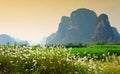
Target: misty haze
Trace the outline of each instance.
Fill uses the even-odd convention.
[[[120,1],[118,0],[112,1],[114,0],[0,0],[0,74],[120,74],[120,24],[119,19],[120,19],[119,15],[120,11]]]

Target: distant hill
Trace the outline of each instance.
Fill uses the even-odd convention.
[[[15,42],[13,38],[8,35],[4,34],[1,34],[0,37],[0,45],[5,45],[9,43],[10,44],[14,44]]]
[[[12,37],[6,34],[1,34],[0,37],[0,45],[4,45],[8,44],[12,45],[16,43],[17,44],[23,45],[27,45],[30,44],[26,41],[19,40]]]
[[[108,16],[106,14],[102,14],[98,17],[94,11],[88,9],[82,8],[80,9],[78,9],[72,12],[70,17],[64,16],[63,16],[59,25],[58,31],[57,32],[52,34],[47,38],[46,42],[48,45],[51,44],[66,44],[71,43],[75,44],[82,43],[86,44],[95,43],[104,43],[104,42],[106,43],[115,42],[113,43],[120,42],[120,37],[119,33],[118,33],[116,28],[112,27],[111,27]]]

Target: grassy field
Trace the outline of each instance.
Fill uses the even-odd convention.
[[[97,45],[95,46],[91,46],[84,48],[71,48],[55,47],[57,48],[50,47],[48,48],[44,47],[30,46],[32,47],[22,46],[24,47],[18,46],[0,46],[0,74],[120,74],[120,46],[118,45]]]
[[[119,56],[120,54],[120,45],[93,45],[95,46],[91,46],[84,48],[73,48],[71,52],[73,54],[81,56],[81,57],[88,56],[91,58],[95,58],[96,55],[96,59],[103,59],[104,57],[114,55]]]

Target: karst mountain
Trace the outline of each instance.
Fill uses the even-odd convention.
[[[61,21],[59,25],[59,27],[56,33],[52,33],[47,39],[46,42],[48,45],[53,44],[57,45],[60,44],[66,44],[71,43],[75,44],[82,43],[86,44],[97,43],[119,43],[120,41],[120,36],[116,28],[111,26],[108,15],[106,14],[102,14],[98,16],[97,15],[94,11],[84,8],[81,8],[76,10],[71,13],[70,17],[66,16],[62,16]]]

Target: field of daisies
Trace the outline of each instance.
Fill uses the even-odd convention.
[[[56,47],[48,47],[30,46],[0,46],[0,74],[120,74],[120,46],[118,45],[108,45],[104,46],[93,46],[82,48],[74,48]]]

